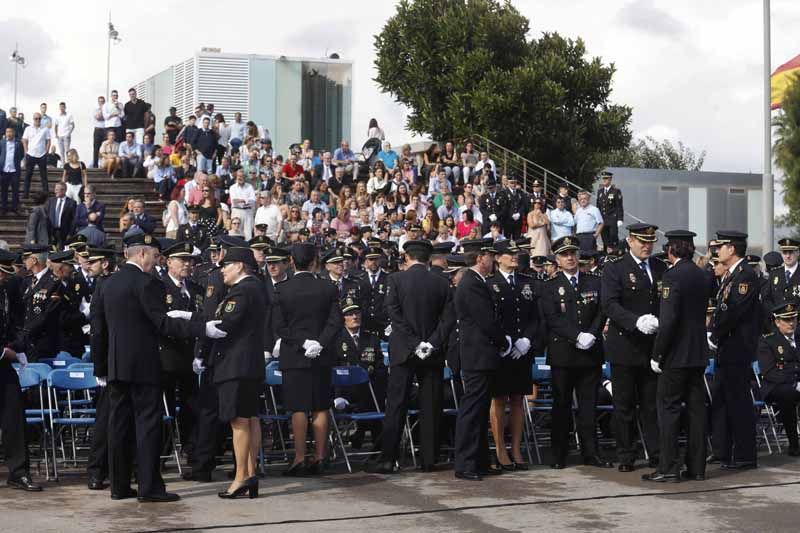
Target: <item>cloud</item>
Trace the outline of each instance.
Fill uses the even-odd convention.
[[[685,28],[684,24],[669,13],[655,6],[653,0],[635,0],[619,10],[618,14],[619,20],[623,25],[636,30],[668,37],[678,36],[684,32]]]
[[[7,60],[18,43],[20,55],[25,58],[26,68],[19,68],[18,88],[20,95],[25,94],[38,98],[42,98],[55,92],[62,74],[61,63],[56,60],[57,51],[55,43],[47,32],[37,21],[14,18],[3,21],[2,26],[3,30],[0,34],[0,56],[2,67],[0,67],[0,92],[12,95],[14,88],[14,63]]]

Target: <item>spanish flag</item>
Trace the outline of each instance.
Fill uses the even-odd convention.
[[[781,107],[785,91],[790,84],[800,72],[800,54],[778,68],[771,74],[771,109],[774,110]]]

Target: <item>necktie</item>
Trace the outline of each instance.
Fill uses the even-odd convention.
[[[785,276],[786,284],[788,285],[790,282],[791,276],[791,272],[787,270],[785,272]]]
[[[60,228],[61,219],[63,207],[63,198],[59,198],[58,200],[56,214],[56,228]]]
[[[573,289],[577,289],[577,277],[575,276],[571,276],[570,278],[570,282],[571,284]]]
[[[509,284],[512,288],[515,287],[515,283],[514,276],[512,273],[510,276],[509,274],[508,280]]]
[[[373,274],[371,277],[371,284],[373,288],[376,285],[377,281],[377,274]]]
[[[358,349],[359,343],[359,335],[354,333],[352,337],[355,345]]]
[[[649,281],[650,280],[648,272],[647,263],[648,262],[643,261],[639,263],[639,265],[644,274],[645,278]]]

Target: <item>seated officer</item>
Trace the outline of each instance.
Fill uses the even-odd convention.
[[[795,332],[797,327],[798,305],[793,302],[784,302],[774,307],[772,311],[776,331],[763,336],[760,340],[758,350],[758,362],[763,379],[761,389],[762,399],[771,404],[775,404],[779,411],[779,416],[784,427],[789,444],[788,455],[793,456],[800,456],[800,447],[798,443],[796,408],[800,400],[800,359],[795,340]]]
[[[344,326],[334,344],[335,356],[335,364],[339,366],[357,365],[367,369],[379,407],[383,411],[385,401],[387,376],[379,337],[361,328],[362,321],[361,308],[355,299],[348,297],[341,302]],[[353,411],[375,411],[375,404],[367,383],[347,390],[334,390],[334,404],[337,409],[345,409]],[[351,437],[351,445],[357,449],[361,447],[365,429],[370,429],[374,444],[379,445],[382,424],[378,421],[373,423],[360,424],[357,430]]]

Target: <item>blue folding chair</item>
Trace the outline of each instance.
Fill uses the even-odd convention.
[[[535,415],[538,414],[552,413],[552,399],[537,398],[536,400],[528,399],[526,395],[523,399],[523,407],[526,414],[526,434],[530,431],[531,438],[526,437],[526,443],[533,442],[538,464],[542,464],[542,456],[540,447]],[[533,382],[538,387],[539,391],[544,391],[549,387],[552,375],[550,366],[547,363],[545,357],[535,357],[531,369]],[[529,455],[530,461],[530,451],[528,451]]]
[[[374,411],[347,413],[338,413],[331,407],[330,414],[337,439],[339,443],[349,472],[352,472],[349,456],[344,443],[342,433],[359,421],[383,421],[386,415],[381,411],[367,370],[360,366],[355,365],[351,366],[338,366],[332,368],[332,385],[336,388],[346,389],[367,384],[373,401]],[[381,452],[354,452],[349,455],[367,455]],[[344,431],[340,430],[338,422],[347,422]]]
[[[47,435],[48,431],[45,414],[49,415],[49,411],[44,408],[43,393],[43,383],[47,380],[43,375],[35,369],[25,367],[16,368],[19,379],[21,390],[24,392],[35,388],[37,392],[39,400],[39,409],[25,409],[25,420],[27,426],[39,427],[41,432],[40,449],[45,462],[46,478],[48,481],[50,475],[47,445]]]
[[[48,407],[53,414],[50,419],[50,426],[53,455],[54,479],[58,481],[58,476],[55,438],[58,430],[59,439],[61,443],[62,458],[66,462],[66,455],[64,451],[62,429],[70,428],[73,464],[77,466],[77,450],[75,429],[80,427],[87,428],[94,426],[96,418],[81,410],[74,409],[71,402],[73,394],[80,393],[87,394],[97,388],[96,380],[92,370],[79,370],[60,369],[51,371],[47,378],[48,396]],[[64,412],[54,409],[53,402],[59,391],[66,393],[67,398]]]
[[[39,362],[47,364],[54,369],[67,369],[70,365],[83,362],[79,359],[72,356],[68,353],[63,351],[58,353],[55,357],[49,358],[43,358],[39,360]]]
[[[752,369],[755,379],[755,391],[752,386],[750,391],[753,404],[757,417],[757,425],[760,429],[767,445],[770,454],[772,454],[772,450],[768,440],[765,426],[768,426],[774,438],[778,452],[781,453],[782,449],[777,430],[778,423],[776,414],[773,406],[764,401],[761,395],[761,373],[758,361],[752,361]]]
[[[276,400],[275,389],[282,386],[282,373],[279,367],[279,361],[271,361],[265,367],[265,378],[264,383],[267,387],[268,394],[264,397],[265,409],[265,413],[259,415],[260,422],[267,424],[272,424],[277,430],[284,459],[288,461],[288,457],[285,442],[285,438],[283,434],[282,425],[287,423],[292,418],[289,414],[281,411]],[[264,472],[264,452],[262,447],[260,451],[261,468]]]

